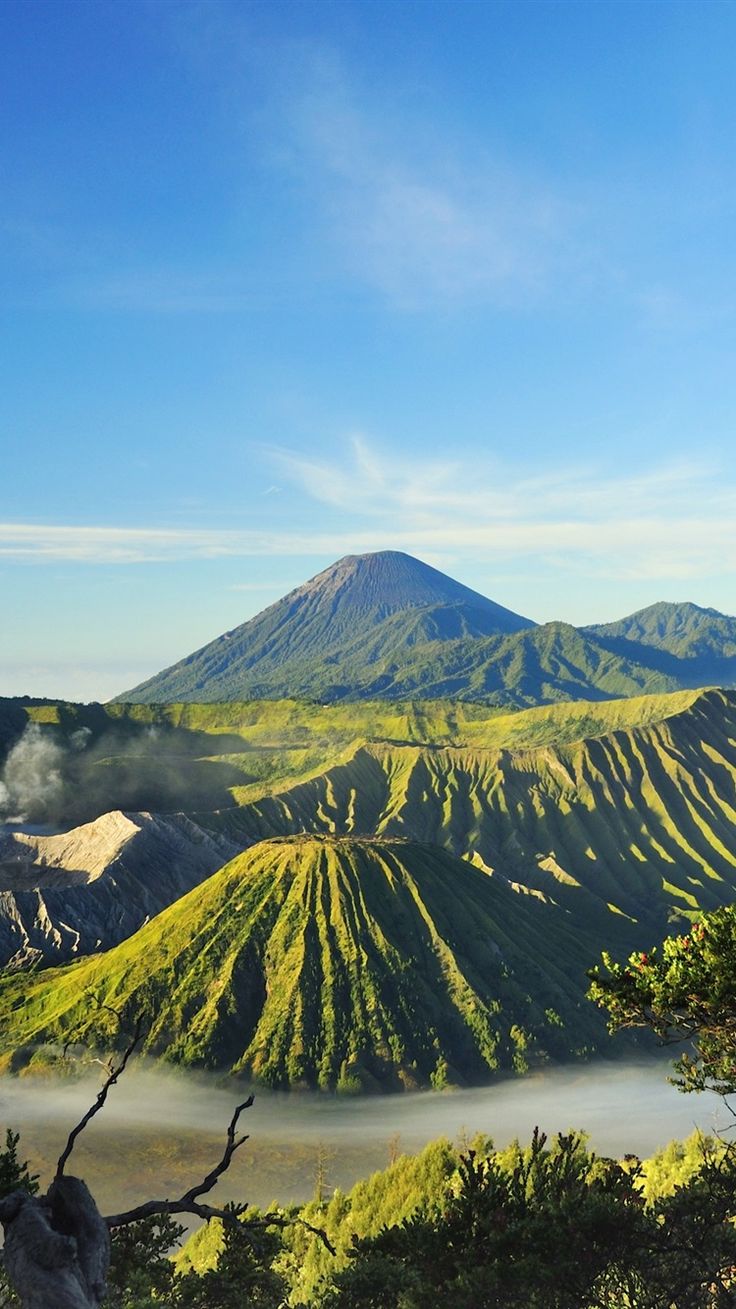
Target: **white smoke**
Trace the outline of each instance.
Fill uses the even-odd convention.
[[[92,735],[92,731],[89,727],[83,726],[73,732],[69,738],[69,742],[72,748],[76,751],[81,751],[85,749]]]
[[[21,737],[10,750],[4,765],[0,782],[0,820],[14,822],[26,822],[29,815],[47,811],[59,799],[63,786],[61,768],[64,752],[61,746],[36,723],[29,723]]]

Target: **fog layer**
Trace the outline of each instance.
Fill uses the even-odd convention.
[[[617,1156],[629,1151],[646,1157],[674,1137],[687,1137],[697,1125],[707,1132],[727,1123],[718,1097],[683,1095],[665,1081],[670,1064],[663,1059],[551,1071],[481,1089],[374,1097],[338,1097],[306,1093],[274,1094],[258,1089],[253,1107],[243,1116],[243,1129],[251,1134],[217,1192],[219,1202],[232,1199],[261,1204],[301,1202],[312,1196],[317,1155],[326,1156],[328,1182],[346,1189],[358,1178],[386,1165],[391,1149],[414,1152],[441,1134],[461,1143],[481,1131],[501,1147],[516,1136],[525,1141],[536,1124],[549,1134],[575,1127],[585,1129],[596,1152]],[[73,1157],[74,1169],[85,1177],[107,1212],[139,1200],[176,1194],[205,1172],[220,1154],[226,1127],[244,1088],[193,1075],[137,1067],[113,1091],[104,1110],[86,1130]],[[63,1146],[68,1132],[94,1098],[100,1082],[92,1077],[80,1081],[56,1083],[0,1079],[0,1124],[21,1132],[21,1148],[46,1178]]]

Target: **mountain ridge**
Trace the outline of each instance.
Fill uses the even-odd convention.
[[[689,705],[638,727],[623,726],[598,736],[536,746],[428,746],[417,743],[378,742],[361,744],[330,767],[212,818],[196,816],[246,843],[306,831],[344,836],[399,837],[435,844],[570,908],[589,937],[591,953],[617,939],[622,948],[644,948],[647,938],[665,934],[671,921],[684,925],[700,912],[733,901],[736,883],[736,695],[716,690],[698,694]]]
[[[112,811],[84,825],[53,836],[0,831],[0,967],[18,968],[70,959],[114,946],[135,932],[141,925],[220,868],[240,847],[226,837],[203,829],[184,814],[158,815]]]
[[[400,552],[345,556],[260,613],[115,699],[122,703],[210,702],[299,696],[329,703],[345,699],[457,697],[519,708],[567,699],[604,699],[736,682],[736,619],[694,605],[659,602],[616,622],[576,628],[560,620],[540,625],[491,601],[437,570]]]

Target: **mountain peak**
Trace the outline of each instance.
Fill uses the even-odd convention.
[[[603,639],[633,642],[658,649],[680,658],[732,658],[736,653],[736,619],[711,608],[704,608],[690,601],[679,602],[659,601],[637,611],[616,622],[588,627],[585,631]],[[704,669],[703,683],[713,680]]]
[[[679,617],[690,618],[700,615],[706,615],[717,618],[723,618],[727,616],[715,609],[701,606],[691,601],[667,601],[661,600],[644,607],[629,615],[627,621],[633,619],[642,619],[646,617],[670,619],[675,619]]]
[[[522,626],[534,626],[531,621],[512,614],[484,596],[418,559],[403,552],[387,550],[378,552],[344,556],[301,586],[284,599],[315,596],[338,605],[348,604],[355,609],[374,611],[376,619],[401,610],[421,608],[428,605],[465,604],[515,620],[511,626],[502,625],[496,630],[517,630]]]
[[[205,701],[304,696],[335,700],[382,676],[386,668],[405,662],[408,650],[418,645],[475,637],[504,636],[534,626],[533,622],[509,610],[418,559],[396,550],[342,557],[259,614],[118,699],[135,702]]]

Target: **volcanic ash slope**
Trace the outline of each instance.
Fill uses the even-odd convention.
[[[22,967],[39,961],[57,962],[117,945],[172,902],[211,875],[240,848],[224,836],[206,832],[183,814],[161,815],[112,811],[89,823],[52,837],[10,831],[0,836],[0,966]]]

